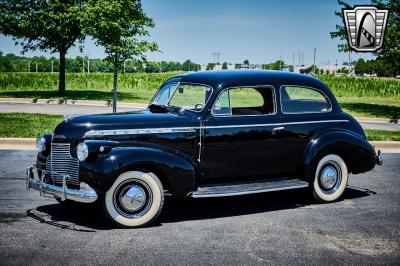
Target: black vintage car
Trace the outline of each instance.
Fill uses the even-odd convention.
[[[111,114],[88,115],[68,117],[56,127],[53,134],[45,134],[37,139],[38,152],[36,164],[28,168],[26,178],[27,187],[39,190],[41,194],[53,196],[60,202],[77,201],[86,203],[101,202],[109,219],[120,225],[130,227],[142,226],[156,219],[162,209],[165,195],[180,198],[190,197],[197,198],[230,196],[309,187],[316,199],[321,202],[331,202],[337,200],[343,193],[347,185],[349,173],[355,174],[369,171],[382,162],[381,157],[368,142],[361,126],[355,119],[341,110],[334,96],[324,83],[309,76],[284,72],[264,71],[229,71],[228,70],[190,73],[176,76],[166,81],[157,92],[146,110]]]

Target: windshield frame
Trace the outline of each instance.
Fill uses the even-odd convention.
[[[166,83],[161,86],[160,87],[154,95],[149,105],[154,104],[155,99],[159,93],[162,88],[167,85],[172,85],[176,84],[176,88],[174,92],[168,100],[168,101],[167,105],[164,105],[168,108],[169,107],[180,107],[182,111],[183,110],[198,113],[202,112],[205,109],[213,95],[214,91],[214,89],[212,86],[205,84],[201,83],[189,82],[173,82],[169,83]],[[174,96],[180,85],[187,85],[202,86],[210,88],[211,90],[210,94],[204,105],[201,110],[196,110],[188,109],[182,106],[171,106],[170,103],[171,100]]]

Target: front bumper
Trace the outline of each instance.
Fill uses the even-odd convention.
[[[44,179],[46,172],[45,170],[41,170],[41,175],[35,178],[34,170],[37,170],[36,164],[31,166],[26,169],[26,186],[28,191],[31,187],[32,188],[39,191],[41,196],[52,196],[60,198],[62,200],[70,200],[85,203],[90,203],[95,202],[98,198],[96,191],[92,189],[89,185],[85,184],[79,189],[68,189],[66,181],[68,179],[68,175],[63,175],[62,178],[63,182],[61,187],[44,182]]]

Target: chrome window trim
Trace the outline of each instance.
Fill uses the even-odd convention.
[[[280,91],[280,109],[283,114],[326,114],[332,112],[333,105],[329,97],[321,90],[317,88],[307,86],[297,85],[281,85],[279,89]],[[282,96],[282,88],[284,87],[294,87],[310,89],[318,92],[327,100],[330,106],[329,110],[324,112],[325,111],[317,112],[285,112],[283,111]]]
[[[275,87],[272,85],[247,85],[245,86],[235,86],[226,88],[220,92],[213,105],[210,112],[213,117],[249,117],[247,116],[253,117],[257,117],[272,116],[277,114],[277,109],[276,92]],[[253,115],[234,115],[232,114],[231,101],[230,92],[229,95],[230,115],[226,115],[222,114],[221,115],[213,114],[213,112],[212,112],[217,101],[221,95],[223,93],[228,90],[228,91],[232,89],[239,88],[263,88],[268,87],[272,88],[273,93],[274,111],[274,112],[269,114]]]
[[[85,133],[84,137],[100,136],[113,135],[131,135],[154,134],[177,133],[189,133],[196,132],[196,130],[210,129],[229,128],[261,127],[271,126],[292,125],[311,124],[320,123],[332,123],[351,122],[348,120],[315,120],[311,121],[288,122],[284,123],[274,123],[252,124],[229,125],[213,126],[187,127],[181,127],[159,128],[154,128],[132,129],[104,130],[92,130]]]
[[[198,111],[194,110],[187,109],[182,107],[185,110],[198,113],[202,112],[207,105],[210,100],[212,95],[213,95],[214,90],[212,86],[205,84],[200,83],[186,82],[178,82],[177,86],[174,93],[172,95],[168,101],[168,105],[178,89],[181,84],[186,85],[204,86],[210,88],[211,88],[211,92],[209,97],[205,103],[202,109]]]
[[[180,83],[180,81],[178,82],[173,82],[166,84],[162,84],[165,86],[160,87],[153,96],[148,106],[150,106],[155,100],[156,95],[157,95],[161,88],[162,88],[167,85],[175,85],[176,83],[177,87],[178,87]],[[168,103],[170,100],[171,99],[168,99]]]

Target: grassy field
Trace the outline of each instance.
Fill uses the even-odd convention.
[[[39,136],[44,133],[48,132],[52,132],[56,125],[62,121],[63,116],[57,115],[34,114],[20,113],[0,113],[0,137],[15,137],[34,138]],[[386,141],[391,140],[396,141],[400,141],[400,132],[391,132],[376,130],[365,130],[368,140]]]
[[[345,111],[357,116],[361,116],[391,118],[400,118],[400,80],[396,79],[363,78],[349,77],[338,77],[327,75],[322,75],[317,77],[325,82],[331,89],[337,98],[342,107]],[[0,73],[0,97],[4,97],[58,99],[63,98],[57,94],[58,75],[49,73]],[[113,82],[111,73],[93,73],[89,74],[75,73],[68,73],[66,77],[67,91],[63,97],[70,99],[83,100],[111,100],[112,96],[112,88]],[[142,103],[148,103],[154,93],[164,80],[177,74],[175,71],[168,73],[160,73],[148,74],[144,73],[122,74],[119,75],[119,84],[118,97],[119,101]]]

